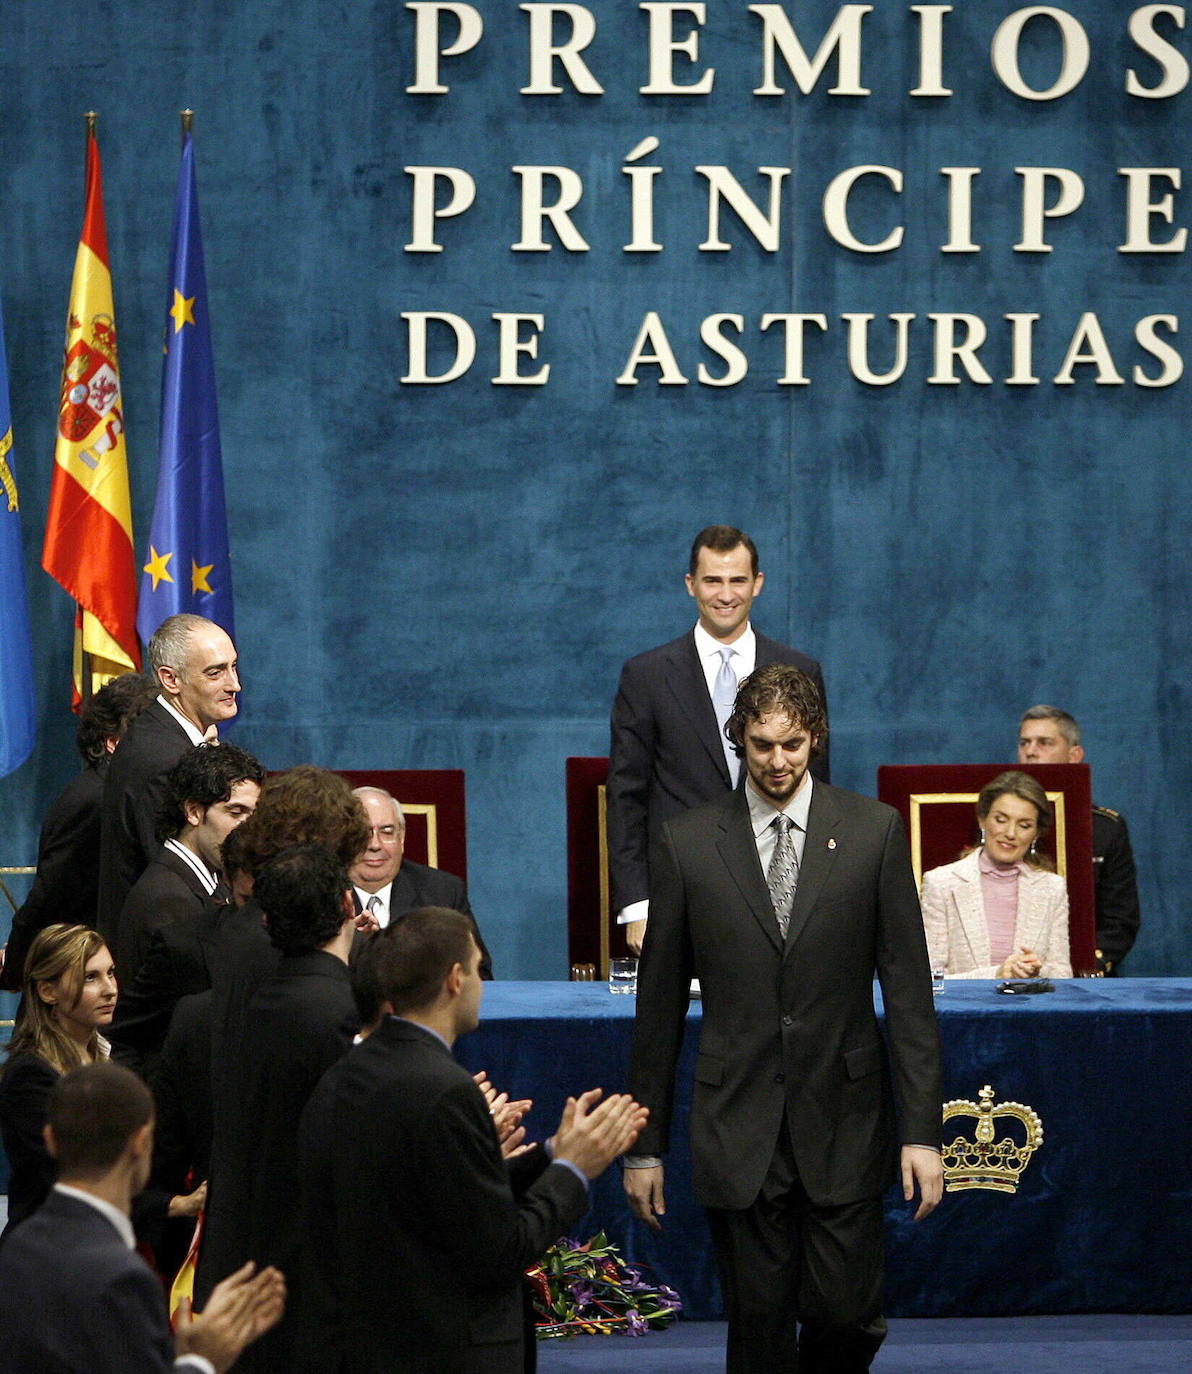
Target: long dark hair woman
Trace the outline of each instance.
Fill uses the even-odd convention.
[[[61,1074],[76,1066],[109,1057],[109,1045],[102,1032],[111,1022],[118,994],[114,963],[102,936],[85,926],[60,924],[49,925],[35,937],[25,962],[22,996],[0,1083],[0,1133],[11,1170],[7,1232],[36,1210],[54,1185],[56,1169],[42,1137],[50,1091]],[[148,1195],[138,1206],[134,1218],[143,1237],[156,1240],[167,1216],[193,1216],[201,1209],[206,1186],[187,1196]]]

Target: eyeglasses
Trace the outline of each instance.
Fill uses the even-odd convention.
[[[404,829],[392,824],[380,826],[373,826],[369,828],[370,838],[374,837],[382,844],[394,842],[404,834]]]

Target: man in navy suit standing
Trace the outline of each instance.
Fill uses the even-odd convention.
[[[60,1180],[42,1207],[11,1235],[0,1255],[0,1374],[29,1374],[33,1371],[88,1369],[89,1374],[162,1374],[169,1370],[191,1374],[224,1374],[245,1346],[278,1321],[284,1306],[284,1282],[277,1270],[266,1269],[254,1278],[249,1264],[216,1287],[204,1313],[192,1322],[182,1321],[176,1338],[171,1336],[160,1282],[136,1252],[129,1214],[132,1200],[148,1180],[153,1140],[153,1102],[148,1090],[131,1071],[107,1062],[84,1065],[58,1079],[51,1096],[46,1141],[59,1166]]]
[[[607,821],[613,908],[634,953],[640,953],[649,910],[650,855],[658,843],[663,823],[681,811],[724,796],[738,784],[740,764],[723,731],[740,682],[756,668],[775,662],[799,667],[815,683],[826,711],[826,696],[819,662],[753,630],[750,609],[765,583],[754,541],[734,526],[714,525],[701,530],[693,542],[685,584],[698,609],[697,626],[677,639],[630,659],[624,666],[612,711]],[[830,780],[826,742],[811,771],[824,782]]]

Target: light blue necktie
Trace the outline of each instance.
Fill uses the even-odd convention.
[[[730,777],[734,788],[739,778],[740,761],[724,733],[724,727],[732,711],[739,683],[730,663],[735,651],[729,646],[718,650],[722,662],[713,683],[712,700],[722,747],[724,751]]]

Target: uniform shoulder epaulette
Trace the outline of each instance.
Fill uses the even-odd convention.
[[[1120,821],[1122,819],[1119,813],[1112,809],[1102,806],[1094,804],[1092,810],[1116,821]]]

